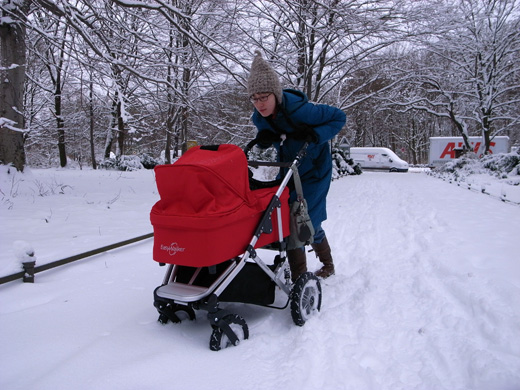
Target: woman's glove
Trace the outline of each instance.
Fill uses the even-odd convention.
[[[318,135],[312,126],[307,124],[300,124],[295,127],[295,131],[287,134],[287,137],[297,140],[306,142],[311,143],[318,143],[319,139]]]
[[[265,147],[271,146],[273,142],[281,142],[280,135],[269,130],[262,130],[257,133],[256,139],[259,145]]]

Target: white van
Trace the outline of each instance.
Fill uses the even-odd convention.
[[[407,172],[409,167],[408,163],[400,158],[390,149],[382,147],[350,147],[350,157],[364,169],[370,169],[387,170],[391,172]]]

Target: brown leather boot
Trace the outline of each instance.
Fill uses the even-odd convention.
[[[323,279],[325,279],[332,275],[334,275],[335,271],[333,261],[331,254],[331,249],[329,245],[326,236],[321,243],[317,244],[312,244],[312,247],[320,261],[323,265],[320,269],[315,272],[315,275]]]
[[[287,253],[291,274],[291,279],[293,283],[297,280],[299,276],[307,271],[306,256],[305,251],[300,248],[289,250],[288,249]]]

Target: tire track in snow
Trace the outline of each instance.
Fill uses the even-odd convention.
[[[347,178],[338,182],[331,189],[335,202],[329,203],[329,213],[335,219],[326,226],[326,232],[334,231],[334,252],[337,259],[338,276],[324,283],[325,316],[332,312],[340,317],[339,321],[351,326],[350,343],[358,347],[350,350],[358,364],[368,370],[385,374],[375,375],[384,378],[392,375],[390,371],[404,362],[415,362],[412,366],[401,367],[403,374],[392,384],[380,383],[381,388],[389,388],[425,382],[438,388],[465,388],[469,379],[473,385],[494,379],[494,372],[500,372],[496,366],[489,374],[478,369],[491,361],[503,361],[491,352],[484,356],[479,352],[494,345],[508,353],[518,355],[518,343],[510,347],[497,330],[500,326],[510,326],[511,320],[505,305],[500,303],[500,294],[495,292],[497,286],[490,286],[489,291],[476,284],[474,276],[449,267],[465,253],[459,247],[472,236],[453,229],[459,207],[464,207],[464,193],[452,193],[427,177],[417,176],[417,185],[425,187],[434,196],[454,196],[446,199],[446,209],[436,209],[436,203],[421,198],[424,188],[416,190],[410,184],[411,175],[392,175],[380,173],[369,173],[366,177]],[[458,367],[467,367],[465,372],[453,372],[453,362]],[[454,210],[450,209],[449,203],[455,203]],[[510,366],[518,366],[518,358]],[[345,203],[340,204],[337,200],[343,198]],[[444,387],[444,383],[450,383],[452,387]],[[468,328],[473,337],[467,337]],[[506,335],[519,330],[511,329]]]

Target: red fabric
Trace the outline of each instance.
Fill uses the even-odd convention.
[[[150,217],[154,230],[153,259],[159,262],[199,267],[217,264],[240,255],[244,253],[264,212],[278,188],[273,188],[251,191],[249,187],[247,160],[243,151],[235,145],[220,145],[217,151],[192,148],[172,165],[162,165],[155,168],[156,181],[160,199],[152,208]],[[281,198],[282,204],[283,237],[289,235],[289,210],[288,203],[289,193],[286,187]],[[276,209],[273,213],[273,233],[261,235],[255,247],[263,246],[278,240]]]

